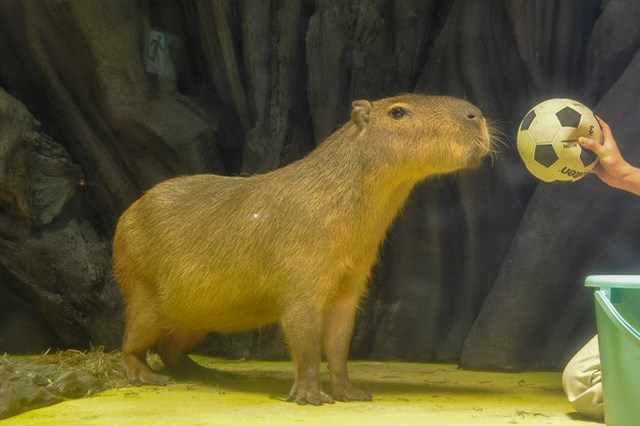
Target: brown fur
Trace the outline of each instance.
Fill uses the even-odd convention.
[[[490,149],[487,127],[479,110],[464,101],[443,97],[403,95],[374,102],[355,101],[351,119],[305,158],[270,173],[248,177],[225,177],[205,174],[175,178],[154,186],[120,217],[114,241],[114,268],[126,305],[127,321],[122,355],[129,380],[135,383],[165,384],[167,378],[150,370],[145,360],[146,351],[154,347],[170,370],[184,374],[198,366],[185,354],[209,332],[231,333],[248,330],[280,321],[298,369],[288,400],[316,404],[338,400],[370,400],[370,395],[353,387],[347,375],[347,358],[356,310],[386,232],[417,182],[428,177],[478,165]],[[333,398],[322,392],[319,377],[319,366],[323,352],[329,364]],[[393,117],[397,108],[403,108],[405,115]]]

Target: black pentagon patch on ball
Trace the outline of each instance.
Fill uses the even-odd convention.
[[[558,157],[552,145],[539,145],[535,147],[534,160],[545,167],[549,167],[557,161]]]
[[[575,128],[579,126],[581,117],[580,113],[569,107],[566,107],[556,113],[556,115],[562,127],[571,127]]]
[[[589,150],[585,149],[581,149],[580,158],[582,162],[585,167],[590,165],[594,162],[596,161],[597,157],[595,153]]]
[[[528,130],[531,124],[536,116],[536,112],[532,109],[523,119],[521,125],[520,130]]]

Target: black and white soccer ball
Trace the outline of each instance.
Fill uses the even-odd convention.
[[[592,111],[582,104],[574,100],[558,98],[545,101],[537,105],[527,113],[521,122],[517,136],[517,146],[518,152],[529,172],[539,179],[545,182],[566,181],[574,182],[582,178],[597,165],[597,157],[593,152],[582,148],[577,141],[580,136],[590,137],[598,142],[602,141],[601,129]]]

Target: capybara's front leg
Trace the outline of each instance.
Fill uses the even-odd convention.
[[[339,401],[369,401],[373,398],[369,393],[356,389],[351,382],[348,376],[347,362],[357,306],[360,294],[357,290],[350,294],[345,294],[332,301],[332,305],[325,311],[323,341],[325,355],[327,359],[330,372],[332,391],[333,397]]]
[[[319,374],[319,370],[321,359],[321,335],[322,315],[320,311],[316,312],[312,309],[294,309],[284,314],[282,320],[282,327],[296,365],[296,374],[294,383],[286,401],[296,402],[302,404],[320,405],[324,403],[333,403],[334,399],[322,391]]]

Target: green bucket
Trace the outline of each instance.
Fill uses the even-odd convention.
[[[640,275],[595,275],[587,277],[585,286],[598,288],[595,293],[596,316],[602,376],[604,410],[606,424],[610,426],[634,426],[639,424],[640,404]]]

